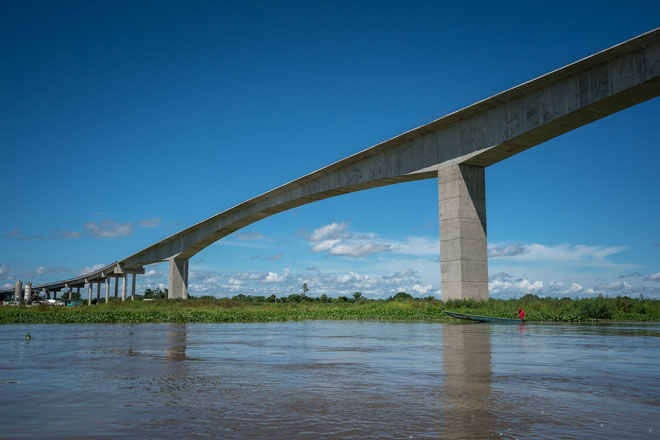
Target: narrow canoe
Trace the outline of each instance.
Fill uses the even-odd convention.
[[[513,319],[492,317],[473,315],[457,313],[444,310],[442,311],[449,316],[460,319],[483,322],[489,322],[512,323],[524,323],[525,321],[521,319]]]

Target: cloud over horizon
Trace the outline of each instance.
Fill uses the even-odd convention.
[[[95,221],[90,221],[85,223],[80,231],[52,229],[46,234],[36,234],[30,235],[23,233],[20,229],[16,229],[5,234],[4,238],[14,238],[21,241],[64,239],[78,239],[84,237],[89,237],[98,239],[128,237],[133,233],[136,227],[147,228],[152,228],[160,225],[161,218],[153,218],[149,219],[145,219],[135,222],[128,222],[120,223],[116,222],[111,219],[106,219],[99,222]]]
[[[235,234],[235,238],[239,240],[261,240],[265,238],[265,236],[259,232],[238,232]]]
[[[71,272],[71,269],[63,267],[51,267],[39,266],[35,272],[36,274],[41,275],[48,274],[67,273]]]
[[[327,255],[355,257],[366,257],[378,253],[390,252],[392,248],[391,244],[375,243],[376,234],[362,234],[355,237],[348,231],[349,223],[343,222],[340,223],[334,222],[315,229],[309,237],[312,252],[327,252]],[[362,240],[371,240],[371,242],[365,242]]]

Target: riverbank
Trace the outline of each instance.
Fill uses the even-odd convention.
[[[232,299],[204,298],[200,299],[176,300],[128,301],[123,303],[114,300],[107,304],[71,307],[40,305],[31,307],[19,306],[0,306],[0,324],[31,323],[147,323],[173,322],[177,323],[272,322],[313,320],[382,320],[451,322],[456,320],[443,314],[444,309],[463,313],[508,318],[514,318],[518,307],[524,307],[529,321],[572,322],[595,322],[600,320],[627,321],[660,321],[660,301],[651,299],[622,297],[610,298],[571,299],[541,298],[531,295],[518,299],[500,300],[492,299],[484,303],[469,301],[451,301],[446,303],[430,298],[414,298],[401,294],[387,300],[372,300],[364,298],[326,298],[324,302],[318,298],[295,295],[270,301],[266,298],[241,295]]]

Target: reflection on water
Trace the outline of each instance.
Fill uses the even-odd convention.
[[[660,324],[583,325],[507,325],[313,321],[296,323],[111,325],[0,326],[0,406],[5,412],[0,437],[8,439],[72,438],[77,439],[164,438],[263,438],[288,439],[349,438],[658,438],[660,402]],[[27,343],[25,335],[29,330],[33,338]]]
[[[176,324],[168,323],[166,326],[165,331],[167,338],[167,344],[165,350],[166,359],[173,362],[185,360],[186,350],[186,324]]]
[[[441,426],[441,438],[487,438],[495,429],[495,419],[492,412],[493,402],[491,395],[491,360],[490,325],[467,324],[465,325],[447,325],[443,327],[442,338],[444,380],[440,396],[443,422]]]

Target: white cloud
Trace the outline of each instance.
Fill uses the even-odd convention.
[[[512,277],[507,274],[502,274],[505,275],[497,278],[491,277],[491,281],[489,283],[489,290],[491,294],[508,293],[513,295],[518,294],[524,294],[532,292],[536,292],[537,293],[544,288],[544,281],[538,280],[532,282],[527,279],[521,279],[513,280]],[[558,282],[554,282],[552,286],[557,286]]]
[[[350,224],[344,222],[340,223],[333,222],[333,223],[320,227],[313,231],[310,237],[310,241],[315,242],[324,240],[335,239],[341,239],[350,238],[350,233],[346,232]]]
[[[429,285],[424,285],[416,284],[412,286],[412,291],[413,291],[421,295],[425,295],[429,293],[432,289],[432,285],[428,284]]]
[[[106,266],[103,264],[95,264],[92,266],[86,266],[80,271],[79,275],[83,275],[94,272]]]
[[[290,273],[289,269],[285,268],[282,275],[280,275],[274,272],[269,272],[266,276],[262,281],[262,283],[280,283],[286,281]]]
[[[624,281],[613,281],[615,282],[606,283],[595,287],[595,289],[599,291],[612,290],[622,290],[631,289],[632,287],[630,284]]]
[[[6,264],[0,264],[0,275],[4,275],[8,273],[9,271],[9,266]]]
[[[344,222],[340,223],[335,222],[321,227],[314,230],[309,239],[312,244],[311,250],[314,252],[328,252],[328,255],[359,257],[363,257],[377,253],[388,252],[393,248],[390,244],[379,243],[375,240],[366,243],[359,241],[351,240],[352,234],[347,231],[349,224]],[[369,239],[377,237],[375,234],[360,234],[361,239]]]
[[[645,278],[645,280],[652,281],[660,281],[660,272],[658,272],[653,274],[652,274]]]
[[[262,234],[258,232],[239,232],[234,236],[239,240],[260,240],[265,238],[266,237]]]
[[[75,231],[59,230],[57,234],[57,238],[72,239],[77,239],[83,236],[80,232]]]
[[[343,273],[311,273],[307,272],[296,274],[285,268],[282,273],[270,272],[249,273],[245,272],[200,272],[195,274],[195,280],[189,284],[189,290],[192,295],[199,295],[232,296],[238,293],[268,296],[272,294],[280,296],[300,291],[300,287],[303,282],[307,283],[310,290],[310,295],[317,296],[324,294],[334,297],[340,295],[350,296],[357,291],[362,292],[365,296],[375,298],[385,298],[394,294],[399,291],[404,291],[416,295],[425,296],[438,291],[439,287],[428,283],[419,281],[414,269],[400,269],[392,274],[400,277],[383,278],[381,274],[371,274],[354,271]]]
[[[259,272],[255,273],[241,272],[242,273],[237,273],[232,276],[234,276],[240,279],[245,280],[251,280],[251,281],[264,279],[267,275],[267,273]]]
[[[144,275],[142,276],[147,277],[152,277],[156,275],[157,273],[158,272],[154,269],[153,269],[146,271]]]
[[[98,223],[93,221],[86,223],[84,226],[85,231],[94,238],[113,238],[130,236],[134,229],[133,223],[118,223],[108,219],[106,219]]]
[[[537,280],[532,283],[528,280],[524,279],[518,283],[519,287],[521,290],[538,291],[544,287],[544,283],[541,281]]]
[[[534,243],[530,244],[517,244],[509,254],[509,259],[521,262],[544,261],[557,263],[565,265],[596,266],[600,267],[605,266],[611,266],[614,264],[606,259],[609,256],[623,252],[626,247],[616,246],[593,246],[583,245],[561,244],[553,246],[546,246],[541,244]],[[498,245],[493,245],[493,249],[500,249]],[[525,249],[525,252],[516,252],[520,249]],[[506,249],[511,248],[511,246],[503,248]]]
[[[103,220],[99,222],[93,221],[88,222],[83,225],[82,231],[59,230],[51,229],[47,234],[25,235],[18,229],[11,231],[4,236],[10,238],[15,238],[22,241],[60,239],[78,239],[86,235],[95,238],[113,238],[130,236],[136,227],[151,228],[158,226],[161,220],[160,218],[153,218],[151,219],[146,219],[136,222],[117,223],[109,219]]]
[[[158,218],[144,219],[138,222],[139,227],[148,228],[156,227],[160,225],[161,217],[156,217]]]
[[[47,267],[41,266],[36,270],[36,274],[40,275],[47,274],[66,273],[71,272],[71,270],[67,268],[63,267]]]
[[[2,290],[9,290],[15,288],[15,286],[14,284],[6,283],[2,285]]]
[[[510,257],[520,255],[526,253],[528,250],[524,245],[517,243],[511,245],[498,247],[492,246],[488,251],[488,258],[505,257]]]
[[[410,268],[409,268],[390,274],[386,274],[381,277],[385,279],[402,278],[407,278],[416,276],[418,272],[416,269]]]
[[[573,282],[568,290],[572,293],[577,293],[583,290],[583,286],[577,283]]]
[[[366,280],[366,276],[358,274],[354,272],[348,272],[350,273],[346,274],[337,275],[335,279],[337,283],[341,284],[345,284],[350,282],[354,282]]]
[[[328,239],[315,244],[312,247],[312,251],[317,252],[321,252],[326,251],[331,249],[341,241],[340,239]]]
[[[374,243],[352,243],[350,244],[340,244],[336,245],[330,249],[329,254],[331,255],[344,256],[363,257],[377,253],[388,252],[391,250],[391,246]]]

